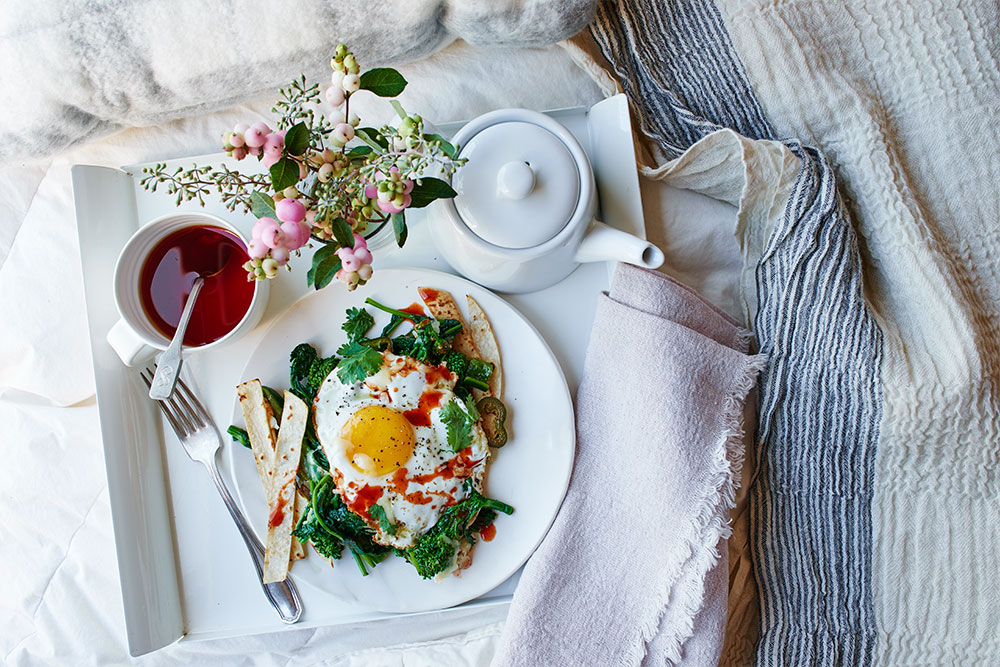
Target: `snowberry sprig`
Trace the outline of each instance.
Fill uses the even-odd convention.
[[[393,68],[375,68],[362,73],[355,55],[341,43],[331,57],[331,85],[322,92],[317,84],[308,85],[304,76],[279,91],[281,97],[272,110],[277,116],[274,129],[266,123],[239,124],[222,136],[222,149],[236,162],[255,157],[269,172],[247,176],[226,166],[216,170],[203,166],[168,173],[164,164],[149,170],[139,184],[152,191],[161,183],[181,202],[196,199],[203,205],[208,193],[218,192],[229,211],[240,205],[257,216],[245,266],[250,280],[272,279],[312,237],[324,245],[315,252],[307,282],[319,290],[336,278],[350,289],[365,284],[372,274],[372,256],[365,237],[390,224],[400,247],[407,238],[405,210],[425,206],[435,199],[455,196],[454,190],[438,176],[449,177],[467,161],[457,156],[457,148],[440,135],[426,131],[421,116],[408,114],[396,100],[390,101],[400,119],[396,127],[367,128],[350,108],[352,96],[364,90],[381,97],[394,97],[404,90],[407,81]]]

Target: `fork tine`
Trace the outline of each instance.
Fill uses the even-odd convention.
[[[179,398],[186,404],[191,411],[193,416],[204,426],[212,423],[206,408],[190,389],[182,379],[178,378],[176,388],[180,390],[178,394]]]
[[[179,437],[189,435],[194,429],[187,426],[186,422],[182,421],[173,412],[178,412],[173,400],[168,402],[162,401],[155,401],[169,423],[171,427]],[[140,376],[148,388],[151,386],[152,377],[149,370],[140,371]]]

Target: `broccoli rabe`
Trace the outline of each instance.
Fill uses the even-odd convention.
[[[290,355],[290,379],[291,391],[308,403],[310,403],[324,380],[337,365],[337,357],[320,357],[315,349],[309,343],[302,343],[294,348]]]
[[[442,362],[450,371],[460,378],[464,376],[467,370],[469,363],[468,357],[464,354],[458,351],[452,350],[444,355]]]
[[[310,484],[309,521],[302,523],[308,514],[304,513],[295,531],[310,532],[305,537],[316,545],[315,537],[320,538],[320,544],[331,544],[329,537],[342,541],[341,550],[346,544],[363,575],[367,575],[368,571],[384,559],[392,550],[374,541],[374,532],[366,525],[362,519],[348,510],[334,490],[331,477],[327,475],[318,482]]]
[[[341,559],[344,543],[340,538],[325,530],[316,517],[316,513],[312,511],[311,506],[307,506],[292,534],[301,541],[308,541],[319,554],[327,558]]]
[[[474,545],[476,539],[475,535],[495,519],[496,511],[511,514],[514,508],[498,500],[488,498],[472,489],[469,496],[460,502],[447,508],[433,527],[418,539],[415,545],[406,549],[399,549],[395,552],[409,561],[423,578],[431,578],[450,567],[455,559],[458,548],[463,541]]]

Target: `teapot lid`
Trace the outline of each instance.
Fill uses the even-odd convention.
[[[460,217],[477,236],[496,246],[512,249],[520,249],[536,246],[556,236],[572,218],[578,206],[580,194],[580,170],[570,151],[559,137],[539,125],[522,121],[507,121],[488,126],[471,137],[461,149],[461,156],[470,159],[456,174],[452,184],[457,193],[454,203]]]

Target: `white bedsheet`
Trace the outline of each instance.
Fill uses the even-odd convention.
[[[151,128],[127,131],[61,154],[48,163],[16,166],[0,172],[0,200],[10,216],[24,210],[23,224],[0,270],[0,414],[7,455],[0,476],[0,654],[8,665],[59,664],[122,664],[135,661],[128,656],[90,360],[69,171],[72,163],[119,165],[217,150],[219,133],[237,122],[267,114],[272,101],[268,99]],[[488,665],[504,614],[501,608],[491,616],[453,617],[439,624],[433,616],[391,624],[288,631],[245,638],[174,644],[139,660],[145,665],[202,664],[448,665]],[[558,46],[534,50],[480,50],[458,42],[429,59],[400,68],[411,83],[401,99],[406,107],[436,121],[459,120],[505,105],[544,109],[594,104],[603,94]],[[643,196],[651,237],[665,248],[672,271],[732,314],[738,314],[732,295],[739,258],[730,234],[718,226],[697,224],[702,215],[725,218],[733,213],[728,206],[646,182]],[[392,112],[385,104],[359,111],[367,123],[388,119]],[[0,261],[6,253],[0,238]]]

